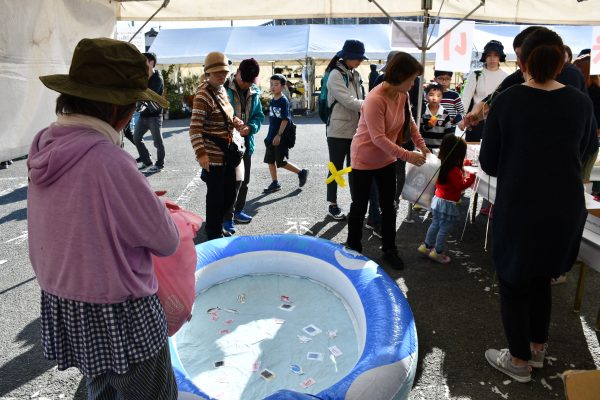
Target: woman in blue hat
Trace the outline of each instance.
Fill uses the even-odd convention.
[[[350,166],[350,146],[358,125],[361,107],[365,97],[362,78],[356,69],[366,59],[364,44],[357,40],[346,40],[342,49],[332,59],[326,69],[325,74],[329,73],[326,86],[327,90],[327,102],[329,109],[329,119],[326,126],[326,131],[329,154],[329,159],[338,170],[343,169],[345,161],[346,166]],[[327,185],[327,201],[329,202],[328,215],[337,220],[345,219],[345,215],[337,203],[337,185],[333,182]],[[350,176],[350,186],[352,186],[352,180]]]

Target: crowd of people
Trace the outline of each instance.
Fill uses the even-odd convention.
[[[349,39],[328,65],[326,139],[330,160],[339,169],[351,165],[347,249],[361,253],[364,222],[380,233],[383,264],[395,269],[405,268],[396,242],[396,214],[407,162],[420,167],[434,148],[441,163],[432,205],[432,222],[418,252],[444,265],[451,261],[445,250],[445,240],[460,212],[457,202],[476,177],[463,171],[467,142],[455,132],[456,126],[467,129],[467,141],[481,141],[480,164],[485,173],[499,178],[493,228],[493,258],[500,283],[501,316],[509,349],[488,349],[484,357],[493,367],[520,382],[530,382],[532,368],[544,368],[551,311],[551,281],[570,269],[576,257],[586,215],[582,183],[586,167],[598,152],[599,77],[589,75],[589,54],[583,54],[571,65],[562,39],[550,29],[530,26],[513,40],[520,70],[508,76],[498,68],[505,57],[503,45],[495,40],[485,46],[481,59],[485,69],[470,74],[462,97],[449,88],[452,72],[435,70],[434,81],[424,88],[425,102],[421,116],[414,111],[424,67],[407,52],[391,52],[381,74],[370,75],[367,95],[357,67],[366,59],[364,43]],[[156,295],[157,283],[150,255],[170,255],[178,246],[178,232],[167,211],[138,168],[158,172],[164,167],[165,151],[161,133],[162,79],[155,69],[156,55],[142,54],[131,44],[109,39],[84,39],[76,46],[69,74],[39,77],[47,87],[60,93],[56,105],[57,121],[35,135],[28,157],[28,222],[30,257],[41,291],[42,346],[45,358],[57,361],[60,370],[75,366],[86,376],[89,399],[128,398],[176,399],[177,393],[167,342],[167,328],[164,312]],[[233,75],[226,55],[217,51],[207,54],[204,65],[205,78],[196,91],[189,132],[191,147],[201,168],[201,178],[206,184],[206,233],[209,240],[235,234],[235,223],[250,223],[253,217],[244,211],[256,139],[264,119],[256,83],[261,69],[254,59],[243,60]],[[279,191],[278,168],[297,174],[299,188],[306,184],[309,172],[289,161],[295,133],[284,76],[277,73],[270,78],[271,99],[264,160],[272,179],[264,194]],[[131,137],[139,153],[138,164],[121,147],[121,133],[137,110],[139,114]],[[339,221],[346,218],[333,183],[327,186],[328,215]],[[530,214],[528,205],[541,193],[560,184],[560,189]],[[158,158],[154,164],[141,138],[150,129]],[[563,213],[555,213],[558,203]]]

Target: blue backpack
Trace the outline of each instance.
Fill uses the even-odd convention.
[[[319,97],[318,108],[320,118],[325,124],[329,125],[330,116],[332,112],[333,108],[337,102],[337,100],[334,100],[333,104],[329,107],[327,103],[328,92],[327,87],[327,82],[330,74],[332,70],[326,72],[321,80],[321,89]],[[347,87],[349,87],[349,79],[346,73],[340,68],[336,66],[334,68],[341,72]]]

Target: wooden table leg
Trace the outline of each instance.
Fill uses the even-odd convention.
[[[587,271],[587,266],[582,261],[580,264],[580,270],[577,287],[574,306],[574,313],[579,313],[580,312],[583,294],[584,285],[584,281],[585,275]]]

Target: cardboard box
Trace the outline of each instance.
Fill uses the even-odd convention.
[[[583,371],[579,370],[569,370],[564,372],[563,376],[563,380],[565,388],[565,395],[567,400],[596,400],[600,399],[600,370]]]

